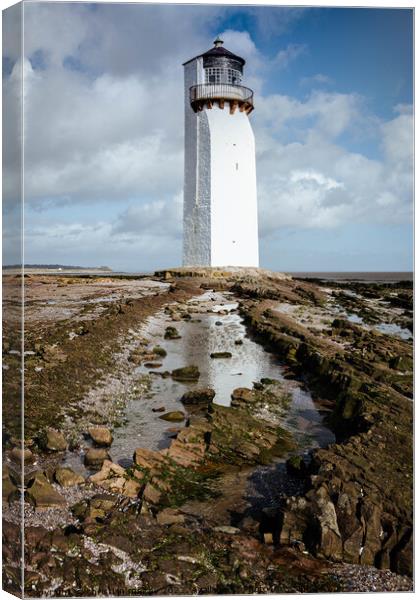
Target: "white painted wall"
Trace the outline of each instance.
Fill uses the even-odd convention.
[[[223,110],[216,105],[195,114],[189,103],[189,87],[205,80],[201,57],[185,64],[185,141],[184,190],[184,233],[183,264],[187,266],[259,266],[258,249],[257,202],[254,135],[247,115],[237,110],[231,116],[228,102]]]
[[[238,110],[231,116],[228,105],[222,110],[215,105],[211,110],[206,110],[210,133],[211,187],[211,266],[242,266],[255,267],[259,265],[258,246],[258,224],[254,135],[247,114]]]

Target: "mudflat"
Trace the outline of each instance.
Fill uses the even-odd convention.
[[[25,594],[35,596],[154,595],[412,590],[412,398],[413,344],[412,281],[307,280],[256,269],[167,269],[148,277],[124,276],[8,275],[4,278],[3,403],[3,491],[4,581],[8,592],[21,592],[19,533],[23,492],[25,523]],[[23,286],[25,298],[24,357],[21,346],[19,297]],[[24,359],[24,413],[21,408],[20,371]],[[24,417],[24,451],[18,442]]]

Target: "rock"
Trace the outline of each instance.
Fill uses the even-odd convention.
[[[81,484],[85,482],[84,478],[81,474],[75,473],[71,468],[56,468],[54,476],[56,481],[63,487],[69,487]]]
[[[153,349],[153,353],[158,356],[163,357],[167,356],[167,353],[165,349],[159,346],[155,346]]]
[[[212,529],[216,532],[223,533],[230,535],[236,535],[240,533],[240,529],[232,526],[224,525],[222,526],[217,526]]]
[[[84,464],[89,467],[100,468],[103,464],[105,460],[109,460],[110,457],[106,449],[102,448],[89,448],[86,453],[84,457]]]
[[[171,411],[159,416],[159,418],[168,421],[173,422],[177,422],[185,420],[185,414],[181,411]]]
[[[36,509],[40,511],[50,508],[60,508],[66,505],[65,498],[59,493],[55,489],[48,481],[42,472],[37,472],[31,486],[27,488],[27,493],[30,499],[34,502]]]
[[[152,411],[155,412],[164,412],[166,407],[162,406],[157,408],[152,408]]]
[[[233,353],[225,351],[220,351],[222,352],[214,352],[210,354],[210,357],[213,359],[226,358],[231,358]]]
[[[47,429],[41,434],[40,439],[40,444],[41,448],[47,451],[54,452],[61,452],[67,450],[67,443],[62,433],[56,430],[52,429]]]
[[[251,402],[254,400],[254,394],[253,390],[246,388],[237,388],[232,391],[231,397],[231,406],[233,407],[238,406],[244,403]]]
[[[103,447],[107,447],[111,446],[113,439],[111,432],[108,428],[104,427],[97,427],[93,428],[89,428],[88,432],[90,436],[96,445]]]
[[[125,477],[125,469],[121,466],[108,460],[104,460],[101,470],[93,475],[90,476],[89,480],[96,484],[101,484],[105,480],[111,477]]]
[[[18,447],[11,449],[10,456],[11,460],[15,463],[20,465],[22,462],[26,465],[34,463],[36,459],[34,454],[28,449],[24,449]]]
[[[3,501],[8,501],[13,496],[18,493],[18,489],[11,479],[7,465],[3,464],[2,469],[2,495]]]
[[[189,443],[183,439],[182,430],[176,439],[173,440],[170,446],[166,451],[168,457],[176,463],[184,467],[197,466],[203,459],[205,451],[205,443],[202,441]]]
[[[168,326],[165,330],[164,338],[167,339],[173,340],[176,339],[180,339],[181,337],[179,334],[178,330],[174,327],[172,326]]]
[[[80,519],[104,519],[108,513],[112,512],[118,501],[116,497],[104,493],[96,495],[86,502],[86,501],[79,503],[72,508],[73,513]]]
[[[140,467],[144,469],[153,469],[159,466],[164,459],[163,455],[159,452],[151,450],[144,448],[138,448],[134,451],[133,462]]]
[[[186,405],[207,404],[211,403],[215,396],[215,391],[210,388],[198,388],[185,393],[181,398],[181,402]]]
[[[147,484],[143,493],[143,499],[152,504],[157,504],[161,501],[162,494],[159,490],[150,483],[147,483]]]
[[[197,381],[201,375],[197,366],[188,366],[186,367],[179,368],[172,371],[172,375],[173,379],[180,381]]]
[[[316,542],[316,554],[320,557],[333,560],[341,560],[342,556],[342,538],[338,527],[337,518],[334,505],[323,488],[319,488],[316,493],[316,512],[318,513],[316,518],[318,526],[318,538]]]
[[[224,324],[220,321],[216,321],[215,324],[217,326],[221,326]]]
[[[304,498],[296,498],[292,497],[287,499],[284,509],[281,511],[282,515],[280,522],[279,540],[281,544],[288,545],[297,540],[301,542],[304,538],[309,525],[310,513],[310,509],[308,501]]]
[[[162,363],[154,362],[148,362],[144,364],[144,367],[150,369],[156,369],[162,367]]]
[[[156,518],[158,524],[162,525],[166,525],[181,524],[185,522],[185,518],[178,510],[171,508],[167,508],[157,513]]]
[[[235,345],[241,345],[243,344],[243,340],[242,339],[238,339],[234,341]]]
[[[142,485],[141,483],[133,479],[127,479],[129,480],[125,480],[124,486],[122,492],[122,494],[128,497],[133,498],[137,498],[139,495]]]

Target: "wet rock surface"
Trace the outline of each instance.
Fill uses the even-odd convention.
[[[273,309],[273,304],[245,301],[241,307],[252,328],[285,359],[297,374],[304,373],[312,390],[334,399],[335,405],[329,420],[342,442],[314,451],[310,467],[312,474],[307,483],[309,491],[298,499],[286,498],[282,500],[275,527],[282,541],[299,540],[316,556],[391,569],[406,575],[412,575],[412,374],[410,370],[396,374],[392,367],[396,357],[405,356],[407,365],[411,365],[412,345],[398,338],[378,334],[342,319],[335,319],[326,335],[321,336]]]
[[[335,315],[318,330],[316,320],[332,294],[325,286],[259,273],[237,274],[216,270],[202,274],[199,280],[205,289],[233,290],[249,331],[286,366],[283,379],[270,371],[243,385],[230,383],[229,406],[214,405],[216,391],[208,385],[207,374],[187,359],[167,368],[167,344],[132,335],[128,351],[112,353],[103,364],[112,365],[111,357],[124,356],[125,369],[135,370],[145,414],[158,421],[164,412],[175,412],[167,400],[150,404],[150,381],[141,378],[147,363],[163,362],[159,380],[188,387],[176,397],[186,422],[170,427],[166,443],[156,451],[142,446],[141,435],[133,446],[134,462],[119,464],[113,460],[114,443],[102,445],[90,434],[92,447],[79,452],[87,431],[116,427],[108,412],[89,412],[87,396],[83,398],[83,411],[77,408],[79,384],[75,385],[75,397],[67,405],[62,394],[64,446],[38,444],[41,434],[52,428],[46,405],[40,404],[32,430],[23,481],[26,501],[25,593],[29,596],[110,595],[153,595],[359,591],[403,591],[412,589],[412,421],[412,342],[371,330]],[[90,349],[122,327],[132,327],[135,321],[166,305],[165,313],[180,329],[203,321],[203,301],[187,302],[197,282],[184,271],[165,292],[125,304],[120,298],[71,335],[62,327],[70,342],[86,343],[87,369],[90,373]],[[17,497],[22,484],[18,474],[22,453],[12,458],[13,442],[6,437],[7,461],[3,469],[5,516],[3,528],[5,555],[4,581],[8,591],[20,593]],[[55,373],[47,385],[58,385],[56,374],[66,362],[72,372],[82,349],[51,341],[39,345],[29,360]],[[319,400],[337,437],[336,444],[316,430],[322,420],[314,409],[297,403],[292,383],[301,377]],[[233,353],[230,361],[208,360],[219,369],[231,362],[248,342],[232,327],[232,346],[220,345],[211,351]],[[410,290],[389,288],[385,295],[392,309],[410,311]],[[230,315],[234,307],[226,305],[207,308],[221,319],[212,321],[221,336],[231,326]],[[279,303],[303,308],[302,319],[278,312]],[[188,335],[167,339],[161,327],[161,338],[174,345],[188,344]],[[81,465],[86,456],[90,470],[83,476],[68,464]],[[79,383],[86,389],[94,381],[92,372]],[[82,412],[83,420],[78,430],[71,426]],[[176,274],[167,271],[161,276],[169,283]],[[354,292],[375,301],[364,288]],[[316,427],[304,432],[305,422],[314,422]],[[315,315],[312,323],[306,322],[308,311]],[[372,288],[372,293],[381,296],[383,289]]]

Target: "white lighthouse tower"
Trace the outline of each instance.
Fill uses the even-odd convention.
[[[223,41],[217,38],[212,49],[184,63],[185,101],[185,144],[183,266],[230,266],[259,267],[258,249],[257,199],[254,136],[248,116],[254,107],[252,90],[241,85],[245,60],[224,48]]]

